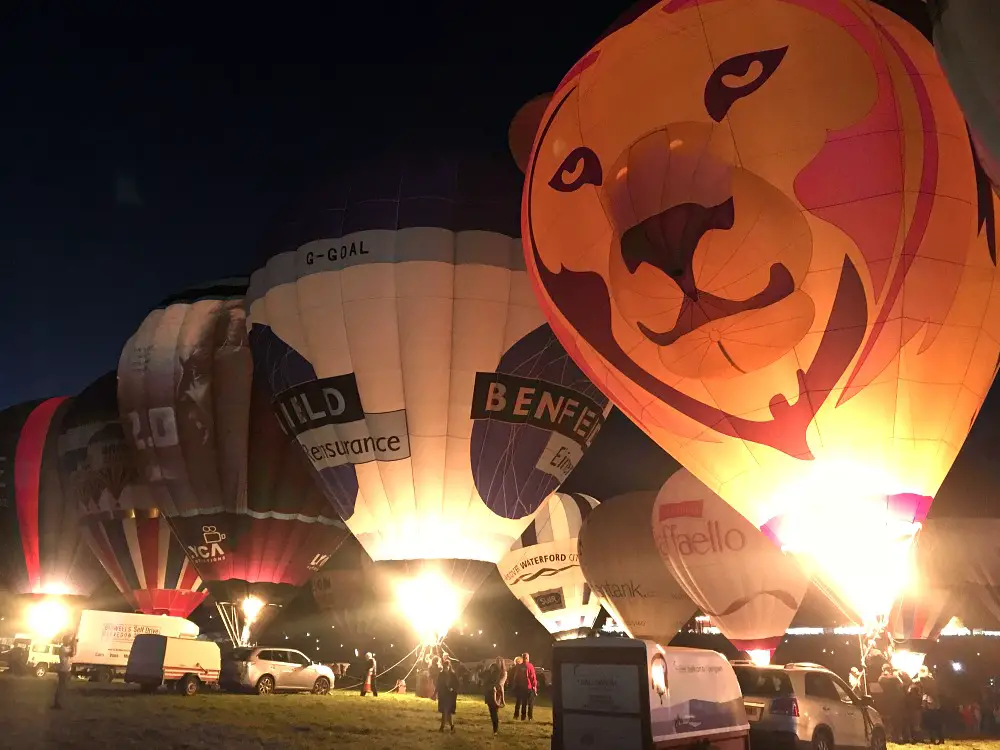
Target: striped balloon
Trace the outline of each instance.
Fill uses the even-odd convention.
[[[892,610],[889,621],[890,630],[896,639],[911,641],[935,641],[953,616],[963,615],[969,587],[964,576],[955,575],[956,546],[964,546],[968,540],[954,537],[949,519],[925,521],[911,552],[913,561],[911,569],[915,575],[908,590],[898,599]]]
[[[590,632],[601,608],[599,598],[593,595],[580,566],[577,550],[579,532],[585,519],[598,504],[597,499],[581,494],[554,493],[547,498],[534,515],[529,525],[497,566],[510,590],[557,640],[586,636]]]
[[[186,617],[208,596],[200,576],[171,530],[165,518],[154,511],[146,514],[139,511],[128,515],[90,516],[85,521],[84,534],[97,557],[129,603],[137,612]]]
[[[16,594],[53,594],[90,597],[103,578],[98,565],[81,538],[77,507],[65,494],[57,469],[57,440],[61,423],[71,401],[64,398],[52,398],[15,405],[0,412],[0,589],[5,588]]]
[[[119,414],[117,395],[117,372],[110,371],[85,388],[71,403],[62,422],[58,440],[59,475],[69,502],[74,503],[81,514],[83,533],[94,553],[129,604],[138,612],[186,617],[205,599],[200,576],[188,562],[184,550],[156,509],[151,487],[140,479],[135,457],[129,448]]]

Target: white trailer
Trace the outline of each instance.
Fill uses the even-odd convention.
[[[76,653],[73,659],[73,673],[98,682],[109,682],[117,676],[124,676],[133,642],[138,634],[149,634],[180,638],[197,638],[200,632],[199,626],[186,619],[172,616],[83,610],[76,633]]]
[[[125,682],[138,684],[144,692],[153,692],[163,684],[183,695],[190,696],[196,694],[202,686],[218,687],[221,665],[221,654],[219,646],[215,642],[140,633],[135,639],[128,661],[125,677]]]

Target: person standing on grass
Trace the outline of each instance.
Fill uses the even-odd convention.
[[[374,697],[378,697],[378,692],[376,682],[376,672],[377,664],[376,660],[371,652],[366,652],[365,656],[366,660],[366,672],[365,679],[360,693],[363,698],[370,689]]]
[[[495,663],[489,667],[484,676],[484,699],[489,711],[493,729],[493,733],[497,735],[499,728],[499,709],[502,704],[502,690],[499,683],[500,677],[500,671]]]
[[[536,670],[530,660],[530,656],[526,651],[522,656],[523,680],[522,687],[519,689],[516,708],[520,707],[520,715],[515,711],[515,719],[528,720],[533,720],[533,709],[534,699],[537,694],[538,683]]]
[[[515,719],[518,715],[522,705],[522,700],[526,683],[526,671],[523,665],[523,658],[519,654],[515,659],[513,667],[511,671],[510,678],[511,686],[515,696],[514,713]]]
[[[450,726],[451,732],[455,731],[453,718],[457,707],[458,682],[457,675],[449,659],[445,658],[442,665],[436,681],[436,692],[438,707],[441,717],[441,722],[439,731],[443,732],[446,723]]]
[[[76,639],[69,635],[65,635],[59,650],[59,662],[57,666],[58,678],[54,696],[53,709],[62,709],[62,700],[68,687],[69,681],[72,675],[72,660],[76,653]]]

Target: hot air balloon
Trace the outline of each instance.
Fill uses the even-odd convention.
[[[689,472],[681,469],[668,479],[659,492],[651,514],[653,534],[664,562],[687,594],[736,647],[747,652],[756,663],[768,663],[800,606],[809,586],[809,579],[793,556],[784,554],[777,545]]]
[[[577,549],[580,527],[599,501],[586,495],[554,493],[541,506],[526,529],[499,563],[498,567],[507,587],[558,641],[590,634],[601,607],[598,597],[593,595],[580,566]]]
[[[171,297],[149,315],[124,347],[118,370],[118,404],[129,428],[127,435],[158,506],[204,579],[234,642],[247,643],[252,623],[258,632],[274,608],[290,598],[337,550],[347,533],[319,490],[297,445],[285,436],[273,414],[265,388],[253,381],[243,302],[246,280],[227,280]]]
[[[257,371],[268,379],[282,425],[297,439],[324,483],[329,499],[380,569],[401,575],[400,607],[422,635],[442,635],[461,613],[472,594],[528,524],[528,518],[568,475],[597,435],[610,408],[605,397],[579,371],[553,336],[532,293],[518,239],[517,200],[520,182],[516,169],[473,157],[432,156],[367,163],[322,196],[272,246],[277,253],[253,276],[247,302]]]
[[[937,519],[925,522],[911,551],[913,578],[895,603],[888,620],[889,630],[897,642],[892,662],[894,666],[906,672],[912,677],[923,663],[929,643],[936,641],[944,628],[955,615],[964,614],[964,605],[967,589],[963,577],[954,575],[954,547],[947,521],[940,528]]]
[[[378,590],[371,571],[372,561],[354,537],[348,537],[336,554],[319,572],[313,575],[310,581],[313,597],[319,609],[340,635],[349,638],[369,637],[380,625],[379,619],[384,614],[377,599]]]
[[[971,133],[984,168],[995,188],[1000,186],[1000,86],[996,72],[1000,65],[1000,47],[996,44],[1000,34],[1000,17],[995,3],[990,0],[963,0],[959,2],[947,2],[943,0],[929,0],[928,5],[933,23],[933,41],[938,58],[969,125]]]
[[[583,574],[605,608],[631,637],[667,644],[696,613],[697,608],[662,562],[654,539],[650,522],[656,497],[656,491],[640,491],[625,494],[601,503],[587,516],[579,535],[579,556]]]
[[[995,374],[1000,353],[1000,293],[996,269],[995,197],[978,190],[974,156],[960,111],[941,75],[931,47],[915,28],[873,3],[844,0],[667,0],[603,39],[574,66],[557,89],[537,131],[524,187],[522,216],[527,265],[553,331],[584,371],[665,450],[757,526],[795,513],[795,538],[781,538],[783,546],[808,552],[825,577],[834,574],[859,528],[879,539],[900,534],[899,521],[908,514],[910,540],[965,438]],[[872,544],[864,579],[836,580],[837,594],[867,619],[886,614],[900,586],[898,565],[882,557],[905,555],[906,546]]]
[[[79,509],[84,535],[95,555],[130,605],[138,612],[186,617],[207,597],[199,574],[157,507],[150,487],[140,480],[134,457],[127,443],[118,408],[116,371],[111,371],[94,382],[72,400],[62,420],[58,443],[59,470],[66,496]]]
[[[70,621],[69,603],[80,604],[93,595],[104,578],[80,531],[78,510],[64,492],[58,473],[57,439],[60,425],[71,402],[65,398],[51,398],[14,405],[0,412],[0,586],[16,596],[29,595],[32,601],[24,625],[44,636],[53,637]]]

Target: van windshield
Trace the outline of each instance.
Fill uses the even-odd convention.
[[[760,669],[752,667],[738,666],[734,668],[743,696],[762,696],[767,697],[791,695],[794,691],[788,675],[781,671],[774,669]]]

